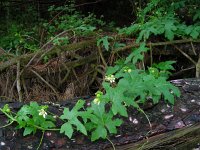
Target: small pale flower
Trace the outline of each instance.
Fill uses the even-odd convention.
[[[100,99],[99,98],[95,98],[94,101],[95,104],[99,105],[100,103]]]
[[[129,73],[133,70],[130,69],[129,68],[127,72]]]
[[[130,73],[132,70],[133,69],[129,69],[131,68],[126,66],[122,69],[124,69],[124,72],[126,72]]]
[[[39,115],[44,117],[42,118],[44,118],[47,116],[47,112],[43,109],[39,109],[41,110],[37,110],[39,111]]]
[[[105,76],[105,80],[111,82],[109,83],[114,83],[115,82],[115,78],[114,75],[107,75],[109,76]]]

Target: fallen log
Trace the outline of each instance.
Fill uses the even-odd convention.
[[[34,53],[21,55],[10,59],[7,61],[0,64],[0,72],[1,72],[13,65],[17,64],[17,62],[21,61],[21,65],[26,65],[34,56],[34,58],[46,54],[46,55],[50,55],[54,54],[59,53],[62,51],[73,51],[79,49],[83,49],[83,48],[91,46],[95,44],[96,43],[96,39],[91,39],[93,40],[88,40],[77,43],[75,43],[64,46],[60,49],[59,49],[56,47],[54,47],[48,50],[40,50]]]
[[[136,150],[138,149],[142,150],[159,149],[169,149],[184,150],[182,149],[188,150],[194,148],[199,143],[200,139],[200,125],[199,123],[192,126],[190,126],[172,131],[154,136],[148,138],[138,142],[134,143],[127,144],[119,146],[116,146],[116,149],[119,150]],[[109,148],[105,150],[112,150],[112,148]]]
[[[40,50],[34,53],[21,55],[10,59],[7,61],[0,64],[0,72],[1,72],[13,65],[17,64],[17,62],[21,61],[21,65],[25,65],[33,58],[40,57],[46,55],[50,55],[60,53],[64,51],[74,51],[78,49],[82,49],[88,47],[93,46],[96,44],[97,38],[92,38],[94,39],[78,42],[80,43],[74,43],[60,47],[53,46],[51,49],[47,50],[46,49]],[[199,43],[200,41],[200,40],[197,40],[185,39],[183,40],[179,40],[163,42],[152,43],[148,43],[147,46],[155,47],[156,46],[161,46],[177,44],[188,43],[192,42],[197,43]],[[138,47],[139,45],[139,43],[137,43],[133,42],[124,47],[115,49],[111,52],[114,53],[116,53],[122,51],[124,51],[130,49],[134,47]],[[169,51],[163,50],[159,50],[161,51],[155,51],[155,54],[174,54],[174,51],[170,52],[170,49]],[[193,52],[190,52],[190,54],[193,54]]]
[[[69,70],[73,68],[78,67],[85,64],[89,63],[97,59],[98,57],[99,56],[95,53],[94,53],[90,55],[82,58],[78,60],[71,61],[63,63],[58,61],[53,62],[47,66],[45,65],[30,66],[30,67],[26,69],[23,73],[23,77],[26,78],[31,78],[36,76],[31,72],[31,69],[34,69],[37,73],[41,75],[45,75],[47,72],[47,70],[49,74],[50,73],[61,71],[68,69]],[[51,69],[52,68],[54,69]]]
[[[146,108],[145,112],[148,116],[152,125],[152,130],[149,126],[146,117],[133,108],[129,108],[129,118],[124,118],[122,126],[118,130],[117,135],[109,136],[110,139],[118,150],[151,150],[160,149],[167,150],[171,149],[186,150],[190,150],[199,146],[198,144],[200,140],[200,110],[199,112],[200,104],[199,96],[200,84],[200,79],[183,79],[179,80],[170,81],[175,85],[180,88],[182,95],[179,99],[178,97],[174,106],[166,104],[164,101],[160,101],[157,105],[147,108]],[[93,142],[89,142],[88,137],[78,134],[74,134],[72,141],[64,135],[60,135],[60,132],[49,131],[45,133],[44,141],[41,146],[41,149],[58,149],[81,150],[89,150],[104,149],[111,150],[111,143],[107,140],[101,140]],[[20,147],[20,149],[29,149],[30,146],[37,147],[40,142],[41,133],[36,134],[31,136],[23,137],[22,130],[16,131],[15,126],[11,126],[4,128],[0,128],[0,133],[5,133],[0,135],[1,142],[6,143],[0,148],[5,149],[15,149],[16,147]],[[70,108],[74,106],[78,99],[77,98],[73,100],[68,100],[56,103],[49,102],[44,104],[49,106],[49,111],[55,114],[62,114],[63,107],[67,107]],[[22,103],[16,102],[10,102],[9,104],[12,109],[17,110],[22,106]],[[2,126],[6,124],[7,122],[4,115],[0,113],[0,125]],[[92,97],[88,97],[85,99],[86,103],[91,102]],[[5,105],[9,102],[5,102],[0,104],[1,109]],[[137,119],[137,123],[133,121]]]

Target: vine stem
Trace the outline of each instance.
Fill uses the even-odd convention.
[[[0,111],[6,115],[7,117],[13,121],[17,121],[14,117],[10,115],[2,109],[0,107]]]
[[[40,140],[40,142],[37,148],[37,150],[39,150],[40,147],[42,143],[44,136],[45,131],[43,129],[42,134],[42,136]]]
[[[147,115],[140,107],[139,110],[139,111],[143,113],[148,121],[150,128],[151,131],[152,129],[152,125],[150,121],[148,116]]]
[[[56,128],[50,129],[46,129],[33,124],[34,125],[30,124],[28,125],[32,125],[32,126],[37,128],[43,131],[59,131],[61,129]]]
[[[4,128],[12,124],[14,121],[11,121],[11,122],[5,125],[0,127],[0,129],[3,128]]]
[[[116,150],[113,142],[107,137],[106,139],[110,142],[113,148],[113,150]]]

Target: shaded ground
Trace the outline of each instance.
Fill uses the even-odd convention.
[[[167,104],[163,101],[160,103],[154,106],[149,102],[145,107],[145,111],[149,118],[152,126],[152,130],[151,131],[150,126],[145,116],[134,109],[128,109],[129,115],[128,119],[124,119],[124,123],[119,129],[117,135],[110,137],[111,141],[116,145],[122,145],[135,142],[156,135],[195,124],[200,121],[200,80],[194,79],[185,79],[181,80],[177,80],[171,81],[180,88],[182,94],[180,98],[176,102],[175,106],[171,106]],[[74,139],[70,140],[65,136],[61,134],[57,134],[56,132],[46,132],[41,148],[43,150],[52,150],[56,149],[61,150],[80,150],[105,149],[111,147],[111,145],[108,141],[100,140],[100,141],[91,143],[89,139],[84,136],[77,134],[74,137]],[[16,131],[13,126],[9,127],[0,129],[0,150],[31,150],[35,150],[40,142],[41,134],[40,132],[35,135],[24,137],[22,135],[22,131],[20,130]],[[71,108],[77,100],[70,100],[56,104],[50,103],[50,111],[60,115],[62,112],[62,108],[66,106]],[[6,125],[6,119],[4,115],[0,113],[0,126]],[[10,106],[14,109],[18,109],[22,104],[18,103],[14,103],[10,102]],[[85,97],[85,100],[89,102],[93,98]],[[1,107],[6,103],[2,102],[0,106]],[[171,149],[175,149],[174,145]]]

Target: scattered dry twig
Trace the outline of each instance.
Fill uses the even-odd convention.
[[[107,64],[105,60],[100,46],[98,46],[98,51],[103,64],[104,64],[104,65],[107,69]]]
[[[194,47],[193,42],[191,40],[191,45],[194,55],[197,56],[197,54]]]
[[[22,102],[22,97],[21,86],[21,82],[20,75],[21,77],[20,70],[20,61],[18,61],[17,66],[17,75],[16,79],[17,83],[17,89],[19,98],[19,102]]]
[[[52,85],[51,85],[43,78],[35,71],[31,69],[32,72],[39,78],[48,86],[50,87],[57,97],[59,97],[58,94]]]
[[[189,55],[184,52],[179,48],[176,46],[174,46],[175,48],[176,49],[188,59],[195,65],[196,65],[196,63]]]

